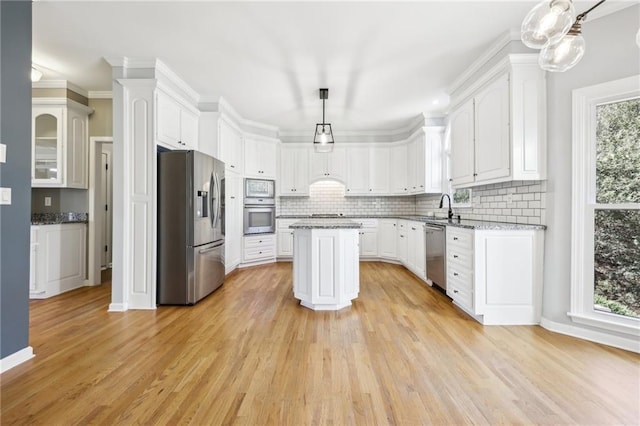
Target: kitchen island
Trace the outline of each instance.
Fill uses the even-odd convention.
[[[338,310],[351,305],[351,301],[358,296],[359,288],[359,236],[358,231],[360,224],[349,219],[333,218],[331,219],[304,219],[289,226],[294,232],[293,257],[293,283],[294,297],[300,300],[301,305],[314,310]]]

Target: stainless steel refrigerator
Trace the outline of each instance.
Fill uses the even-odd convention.
[[[224,249],[224,163],[200,152],[190,151],[167,151],[158,153],[158,252],[157,285],[158,304],[193,305],[222,285],[225,276]]]

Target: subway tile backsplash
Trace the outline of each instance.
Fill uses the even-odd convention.
[[[455,215],[461,214],[461,218],[514,223],[546,225],[546,181],[513,181],[504,183],[485,185],[472,188],[472,207],[453,207]],[[425,215],[431,212],[438,214],[446,214],[446,208],[438,209],[440,195],[422,195],[416,197],[416,215]],[[445,199],[445,208],[447,203]]]
[[[395,197],[345,197],[345,186],[336,181],[320,181],[310,185],[310,197],[280,197],[277,204],[277,214],[282,215],[338,214],[351,215],[426,215],[432,213],[442,216],[446,214],[446,200],[444,209],[438,209],[440,195],[399,196]],[[463,208],[454,206],[453,210],[456,215],[460,214],[463,219],[469,219],[528,224],[545,224],[546,200],[546,181],[514,181],[513,182],[485,185],[472,188],[472,207]]]

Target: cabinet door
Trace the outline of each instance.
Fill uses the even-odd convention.
[[[388,147],[374,147],[369,150],[370,156],[369,163],[369,192],[372,194],[389,194],[389,177],[390,155],[390,151]]]
[[[283,146],[280,152],[280,180],[277,185],[280,196],[304,196],[308,195],[309,178],[308,171],[309,159],[307,149],[295,147],[291,148]]]
[[[275,142],[262,141],[259,151],[261,156],[261,161],[260,176],[265,178],[276,179],[276,170],[277,146]]]
[[[347,148],[347,161],[349,165],[347,172],[347,176],[346,195],[368,195],[370,191],[369,190],[369,148],[353,147],[351,148]]]
[[[261,156],[259,151],[261,142],[257,140],[247,137],[244,141],[244,173],[246,176],[257,177],[261,177],[261,168],[260,164],[261,160]]]
[[[304,148],[297,148],[294,155],[295,161],[294,173],[295,191],[295,195],[309,195],[309,156],[308,158],[309,151]]]
[[[88,189],[88,141],[87,130],[88,120],[86,115],[80,114],[69,108],[68,113],[67,145],[66,150],[66,165],[65,169],[66,175],[66,186],[71,188]]]
[[[174,148],[181,148],[180,139],[181,111],[180,105],[162,91],[157,91],[156,96],[157,119],[156,122],[156,138],[158,143],[165,144]]]
[[[403,265],[408,265],[408,222],[400,219],[397,223],[397,237],[396,241],[397,245],[397,252],[398,258]]]
[[[309,152],[309,162],[310,166],[309,173],[309,178],[310,182],[328,178],[329,174],[328,169],[328,162],[330,153],[326,152]]]
[[[422,134],[414,140],[415,148],[415,154],[414,158],[415,164],[414,170],[415,170],[415,179],[412,183],[413,193],[417,194],[421,194],[425,193],[426,179],[426,169],[425,165],[426,159],[425,138]]]
[[[451,167],[450,176],[454,187],[460,185],[471,183],[474,181],[474,109],[473,100],[469,100],[453,112],[450,117],[451,133]]]
[[[220,158],[225,164],[226,168],[237,173],[242,173],[241,163],[243,147],[243,139],[240,131],[224,120],[219,120],[219,135],[218,139],[220,147]]]
[[[377,229],[360,229],[360,255],[367,257],[377,257],[378,253],[377,240]]]
[[[182,108],[180,118],[180,138],[179,140],[184,149],[188,149],[199,150],[199,117],[194,113],[186,109]]]
[[[243,224],[242,223],[243,218],[242,211],[243,188],[241,176],[233,173],[227,173],[225,176],[225,201],[224,212],[225,244],[225,260],[224,258],[225,268],[227,273],[234,269],[241,261],[241,249]]]
[[[509,103],[509,83],[508,76],[506,73],[475,96],[475,164],[476,182],[509,176],[510,172]]]
[[[425,168],[425,184],[424,193],[440,193],[444,192],[443,188],[442,175],[443,151],[443,143],[442,139],[443,133],[443,129],[427,129],[425,145]]]
[[[389,220],[383,219],[379,221],[378,234],[379,255],[386,258],[395,259],[397,255],[397,224],[395,220]]]
[[[407,168],[408,156],[407,144],[402,144],[392,148],[391,157],[391,168],[390,172],[391,188],[392,193],[400,195],[407,194],[409,193],[408,184],[408,172]]]
[[[43,186],[61,186],[63,183],[63,145],[65,110],[60,107],[34,107],[32,112],[33,116],[32,121],[32,186],[36,187]]]
[[[416,184],[417,180],[417,172],[416,167],[417,163],[416,159],[417,153],[417,143],[415,138],[408,142],[407,147],[407,185],[408,189],[407,194],[417,193],[417,188]]]
[[[293,256],[293,229],[282,229],[277,231],[277,255],[280,257],[289,257]]]
[[[409,248],[416,253],[415,264],[415,271],[417,275],[423,279],[426,279],[426,255],[425,232],[424,225],[421,223],[414,223],[411,227],[411,231],[414,235],[413,239],[413,248]]]
[[[328,177],[338,180],[342,182],[346,182],[347,165],[346,160],[346,148],[335,147],[332,152],[328,153],[327,164],[327,169]]]

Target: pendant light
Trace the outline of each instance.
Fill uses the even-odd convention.
[[[314,135],[314,147],[316,152],[332,152],[334,144],[334,139],[330,122],[325,124],[325,100],[328,99],[328,88],[319,88],[319,96],[323,103],[322,109],[323,113],[322,119],[322,123],[316,124]]]
[[[524,44],[532,48],[542,49],[539,58],[539,64],[542,69],[553,72],[563,72],[575,66],[583,57],[585,50],[585,41],[582,35],[581,27],[588,13],[606,1],[602,0],[584,12],[578,15],[571,26],[574,9],[571,0],[546,0],[533,8],[525,18],[521,28],[521,38]]]
[[[521,38],[523,43],[530,48],[540,49],[548,45],[559,41],[569,30],[572,24],[575,11],[571,0],[546,0],[533,8],[527,15],[523,21],[521,28]]]

